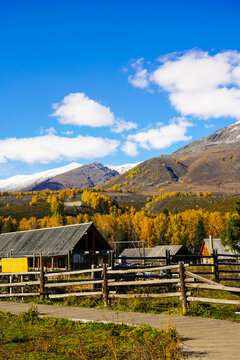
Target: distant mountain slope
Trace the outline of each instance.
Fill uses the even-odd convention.
[[[149,188],[158,189],[165,186],[170,183],[178,182],[180,178],[184,176],[188,172],[188,168],[181,161],[175,160],[170,156],[164,155],[166,156],[160,156],[143,162],[123,174],[116,177],[111,180],[106,184],[101,185],[104,188],[111,188],[115,185],[119,185],[120,187],[138,191],[143,192],[148,190]]]
[[[47,180],[57,175],[73,169],[77,168],[81,166],[81,164],[75,162],[65,166],[36,173],[29,175],[17,175],[7,179],[1,179],[0,182],[0,191],[23,191],[35,186],[39,183]]]
[[[119,174],[116,170],[112,170],[98,162],[84,165],[73,170],[68,171],[54,177],[46,181],[40,183],[35,186],[30,190],[46,190],[44,189],[53,190],[58,190],[75,188],[92,187],[99,185],[104,182]]]
[[[184,181],[196,186],[211,186],[217,190],[235,190],[240,191],[240,158],[239,145],[235,144],[228,145],[230,144],[222,145],[210,147],[201,151],[189,153],[185,155],[179,155],[175,153],[176,157],[185,163],[188,167],[189,172],[183,179]]]

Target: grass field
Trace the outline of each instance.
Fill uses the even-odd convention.
[[[185,315],[182,310],[182,305],[180,300],[178,297],[172,298],[139,298],[136,293],[136,297],[129,299],[112,299],[107,309],[121,311],[151,313],[171,315]],[[240,307],[236,305],[207,303],[189,302],[188,305],[187,315],[234,321],[240,322],[240,315],[235,313]],[[36,304],[43,304],[63,306],[83,307],[92,308],[105,308],[101,296],[89,297],[80,297],[72,296],[62,300],[45,299],[42,302],[39,297],[24,299],[22,302]],[[229,299],[240,300],[238,295],[216,290],[205,290],[201,289],[192,291],[192,295],[201,297],[223,299]],[[8,299],[8,301],[22,301],[18,298],[13,298],[12,300]]]
[[[74,322],[69,320],[48,318],[40,318],[36,307],[32,307],[29,311],[18,315],[12,315],[8,313],[0,313],[0,359],[13,359],[36,360],[50,359],[59,360],[72,359],[91,360],[104,359],[112,360],[116,359],[143,360],[175,360],[182,359],[180,339],[174,328],[170,327],[165,330],[157,330],[145,325],[134,327],[125,325],[94,323],[88,323]]]

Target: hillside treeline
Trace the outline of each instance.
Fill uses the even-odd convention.
[[[145,246],[149,247],[162,244],[182,244],[188,247],[193,245],[199,240],[196,238],[197,228],[200,221],[203,225],[205,236],[219,237],[224,227],[229,214],[222,215],[220,212],[209,212],[201,209],[195,210],[187,210],[176,214],[168,213],[162,213],[158,215],[153,215],[145,210],[137,211],[132,207],[123,212],[119,209],[112,207],[112,211],[108,214],[95,213],[92,217],[86,214],[80,214],[76,216],[67,216],[56,214],[39,219],[31,216],[29,219],[23,218],[19,221],[11,217],[4,218],[0,217],[0,232],[21,231],[47,227],[51,227],[75,224],[92,221],[110,243],[121,241],[131,241],[138,240],[145,241]]]
[[[65,190],[59,192],[56,196],[53,192],[50,196],[47,192],[38,193],[33,196],[30,203],[31,207],[40,202],[45,202],[49,204],[52,214],[53,215],[38,219],[36,217],[24,218],[17,220],[13,217],[0,217],[0,231],[4,232],[21,231],[47,227],[52,227],[75,224],[92,221],[109,242],[112,246],[113,242],[143,240],[146,247],[150,247],[163,244],[181,244],[188,247],[199,246],[203,237],[211,235],[218,238],[226,226],[226,221],[230,218],[230,213],[223,214],[217,211],[212,212],[202,209],[192,210],[188,210],[176,213],[171,213],[165,209],[159,214],[153,214],[145,208],[139,211],[132,207],[118,205],[117,201],[97,192],[89,190],[83,190],[81,198],[82,202],[94,209],[95,213],[93,215],[85,214],[79,214],[75,216],[68,216],[64,215],[64,201],[67,197],[72,199],[76,193],[76,190],[67,191]],[[236,213],[231,215],[240,219],[240,215]]]

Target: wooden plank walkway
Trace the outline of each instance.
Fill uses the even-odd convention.
[[[212,360],[240,360],[240,323],[236,323],[228,321],[184,316],[171,316],[156,314],[150,314],[126,312],[96,309],[69,307],[45,305],[37,305],[39,311],[42,316],[48,316],[61,318],[65,318],[73,320],[110,322],[123,323],[131,325],[138,325],[144,323],[157,328],[165,328],[169,324],[173,324],[183,338],[184,350],[188,353],[189,359]],[[8,311],[12,313],[17,313],[27,311],[31,304],[17,303],[0,301],[0,311]]]

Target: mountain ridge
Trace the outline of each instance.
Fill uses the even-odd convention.
[[[212,134],[207,137],[202,138],[194,141],[184,146],[173,153],[172,154],[173,156],[178,155],[185,155],[196,152],[207,150],[210,148],[217,147],[224,145],[226,146],[230,146],[235,143],[236,144],[240,144],[240,121],[228,126],[223,128],[216,131]]]
[[[5,191],[11,192],[20,191],[29,191],[35,189],[41,183],[46,182],[59,175],[75,169],[80,168],[85,165],[75,162],[74,162],[67,165],[57,168],[46,170],[42,172],[39,172],[28,175],[23,175],[19,174],[6,179],[0,179],[0,191],[4,192]],[[138,163],[132,164],[126,164],[114,166],[110,165],[106,165],[105,167],[111,170],[116,172],[115,175],[120,174],[128,170],[132,167],[136,166]],[[102,166],[105,166],[100,163]]]
[[[30,190],[39,190],[37,191],[46,190],[59,190],[77,188],[87,188],[97,186],[104,182],[109,180],[113,177],[119,174],[116,170],[113,170],[105,166],[99,162],[95,162],[93,163],[87,164],[72,170],[67,171],[52,178],[46,181],[40,183]]]

